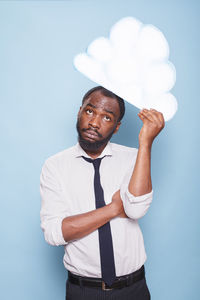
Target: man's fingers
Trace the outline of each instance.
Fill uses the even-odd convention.
[[[147,118],[150,121],[157,124],[160,127],[164,127],[164,118],[162,114],[162,113],[159,112],[154,109],[149,109],[151,110],[145,109],[144,109],[140,111],[140,114]]]
[[[153,119],[155,123],[160,125],[161,122],[159,116],[159,111],[158,113],[155,109],[151,109],[150,108],[149,113]]]
[[[138,113],[139,118],[140,118],[143,122],[146,117],[143,117],[145,116],[140,113]]]
[[[112,199],[116,200],[120,200],[121,199],[120,194],[120,190],[117,191],[113,194]]]
[[[148,116],[146,116],[142,113],[141,112],[139,113],[138,114],[139,117],[143,123],[147,121],[153,122],[146,117]]]
[[[154,117],[153,119],[152,115],[149,110],[145,109],[144,109],[140,111],[140,114],[145,118],[152,122],[154,122]]]
[[[164,127],[165,123],[165,121],[162,113],[154,109],[150,109],[150,111],[152,111],[156,117],[156,119],[157,117],[159,121],[159,125],[163,127]]]

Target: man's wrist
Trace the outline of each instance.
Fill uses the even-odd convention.
[[[139,149],[143,149],[146,150],[151,151],[153,141],[149,142],[146,141],[144,142],[145,141],[141,142],[139,140]]]
[[[107,205],[109,207],[111,214],[111,219],[117,217],[119,215],[120,211],[118,205],[117,206],[115,202],[111,202],[111,203]]]

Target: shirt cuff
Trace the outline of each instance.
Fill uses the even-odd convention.
[[[41,226],[44,231],[45,241],[51,245],[56,246],[65,245],[69,243],[65,241],[62,232],[62,219],[58,219],[52,222],[47,222],[47,224],[42,224],[42,226]]]
[[[137,203],[148,202],[149,199],[150,203],[151,203],[153,196],[153,190],[150,192],[139,196],[135,196],[129,192],[128,186],[127,188],[126,186],[125,191],[126,197],[130,203]]]
[[[129,192],[127,183],[126,185],[122,185],[121,189],[120,190],[120,195],[123,202],[125,212],[129,218],[135,219],[136,220],[144,216],[148,210],[149,207],[152,201],[153,190],[149,193],[139,196],[135,196]]]

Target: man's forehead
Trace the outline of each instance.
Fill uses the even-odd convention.
[[[113,98],[103,95],[100,91],[96,91],[96,92],[91,93],[86,100],[85,99],[84,106],[91,104],[96,107],[99,108],[107,110],[107,109],[115,111],[119,111],[119,105],[117,100]]]

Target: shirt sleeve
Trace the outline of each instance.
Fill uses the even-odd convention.
[[[120,190],[120,195],[123,202],[125,212],[129,218],[136,219],[138,219],[144,216],[149,208],[152,201],[153,195],[153,190],[149,193],[139,196],[134,196],[134,195],[130,193],[128,187],[133,170],[134,169],[135,161],[134,162],[134,163],[126,174],[121,185]],[[136,161],[136,156],[135,159]]]
[[[62,220],[67,216],[66,205],[63,200],[63,193],[61,185],[59,181],[59,175],[53,163],[48,159],[43,166],[40,178],[40,184],[41,206],[40,214],[41,220],[41,227],[43,231],[46,242],[54,246],[65,245],[68,243],[64,239],[62,232]]]

